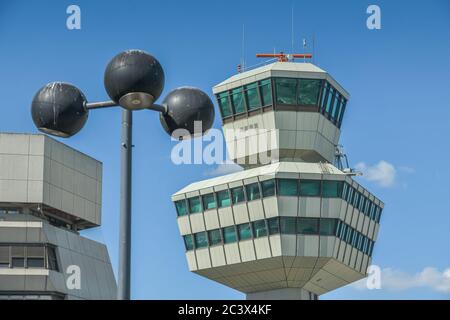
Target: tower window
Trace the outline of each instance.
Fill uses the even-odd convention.
[[[279,219],[278,217],[274,217],[267,220],[268,224],[268,227],[269,235],[279,234],[280,232]]]
[[[321,235],[327,236],[331,236],[335,234],[336,223],[336,219],[320,219],[319,233]]]
[[[260,88],[262,100],[262,105],[265,106],[272,105],[272,90],[271,79],[266,79],[261,81],[260,82]]]
[[[318,234],[318,222],[319,220],[315,218],[300,218],[298,219],[297,232],[300,234],[309,235]]]
[[[210,230],[208,233],[209,238],[209,242],[211,246],[219,244],[223,243],[222,242],[221,232],[220,229],[216,229],[214,230]]]
[[[251,183],[253,184],[246,185],[246,190],[248,201],[250,201],[260,199],[260,192],[258,183]]]
[[[245,223],[237,226],[238,230],[239,238],[239,240],[245,240],[250,239],[252,238],[252,234],[251,230],[250,223]]]
[[[215,198],[214,193],[210,193],[202,196],[203,202],[203,206],[205,211],[206,210],[213,209],[217,207]]]
[[[318,103],[318,99],[320,88],[321,80],[313,79],[300,79],[299,85],[299,89],[298,104],[301,105],[317,105]]]
[[[343,181],[323,181],[322,197],[327,198],[341,197],[343,185]]]
[[[296,220],[298,220],[294,217],[281,217],[280,219],[281,233],[284,234],[296,234]]]
[[[247,85],[244,87],[249,111],[254,110],[261,107],[261,103],[258,92],[257,83],[254,83]]]
[[[279,195],[284,196],[298,196],[298,180],[296,179],[278,179],[278,185]]]
[[[180,200],[175,202],[176,209],[178,216],[184,216],[188,214],[186,202],[185,200]]]
[[[218,102],[221,112],[223,118],[225,118],[230,116],[233,114],[229,98],[228,92],[223,92],[219,94],[218,93],[217,99],[218,97]]]
[[[228,190],[224,190],[217,192],[217,196],[218,204],[219,208],[231,206],[231,201],[230,197],[229,192]]]
[[[189,198],[188,200],[189,206],[189,212],[192,213],[197,213],[201,211],[202,211],[201,203],[200,201],[200,197],[196,196],[198,197]]]
[[[206,232],[199,232],[194,235],[195,243],[195,247],[198,248],[203,248],[208,246],[208,243],[207,236]]]
[[[267,232],[266,221],[264,220],[257,220],[259,221],[255,221],[251,224],[253,224],[253,231],[255,238],[264,237],[262,236],[267,236]]]
[[[232,101],[235,113],[236,114],[244,113],[246,111],[245,109],[245,105],[243,95],[242,87],[231,90],[233,91],[232,92]]]
[[[330,113],[332,105],[334,93],[334,88],[330,86],[328,91],[328,95],[326,105],[325,113],[328,114]]]
[[[11,249],[11,264],[13,268],[24,268],[25,266],[25,247],[23,246],[12,246]]]
[[[337,119],[338,107],[339,109],[340,103],[340,94],[336,91],[335,93],[335,97],[332,110],[331,113],[331,117],[333,121],[336,121]]]
[[[321,192],[321,181],[319,180],[301,180],[300,183],[300,196],[320,196]]]
[[[262,181],[261,184],[263,196],[264,197],[274,196],[275,194],[275,182],[273,179],[271,180]]]
[[[182,238],[184,238],[185,247],[187,251],[192,250],[194,249],[194,245],[192,235],[186,235]]]
[[[277,103],[279,104],[292,105],[296,105],[297,103],[297,96],[296,98],[297,90],[297,79],[291,78],[276,78],[276,89]]]
[[[234,226],[230,226],[223,229],[224,241],[225,244],[237,242],[237,237],[235,228]]]
[[[42,246],[29,246],[31,247],[27,247],[27,267],[30,268],[44,268],[45,266],[45,248]]]
[[[244,191],[243,187],[238,187],[231,189],[232,199],[233,204],[234,204],[245,201]]]

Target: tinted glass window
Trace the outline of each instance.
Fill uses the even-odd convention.
[[[299,218],[298,220],[298,224],[297,229],[299,234],[303,234],[307,235],[312,234],[318,234],[318,219],[314,218]]]
[[[283,104],[294,105],[298,102],[296,100],[297,81],[296,79],[286,78],[276,78],[276,87],[277,103],[279,104]]]
[[[208,232],[209,238],[209,242],[211,246],[219,244],[223,243],[222,242],[221,233],[220,229],[214,229],[216,230],[211,230]]]
[[[230,226],[223,229],[224,238],[224,242],[225,244],[232,243],[237,241],[237,237],[235,228],[234,226]]]
[[[235,113],[237,114],[245,112],[245,106],[243,96],[242,88],[232,89],[232,100],[234,108]]]
[[[257,83],[253,83],[245,86],[248,109],[253,110],[258,108],[262,106],[261,105],[257,87]]]
[[[320,219],[320,235],[333,235],[335,234],[336,220],[337,219]]]
[[[254,235],[256,238],[264,236],[268,236],[266,235],[268,234],[265,220],[257,220],[259,221],[255,221],[251,224],[253,224],[253,231]]]
[[[227,92],[223,92],[218,95],[218,101],[222,116],[224,118],[232,115],[232,109],[229,101],[228,94]]]
[[[178,217],[179,216],[183,216],[188,214],[186,202],[185,200],[179,200],[181,201],[176,201],[175,204]]]
[[[327,198],[336,197],[341,197],[342,192],[343,182],[341,181],[323,181],[322,194],[322,196]]]
[[[300,196],[320,196],[321,190],[321,181],[319,180],[301,180],[300,183]]]
[[[301,105],[317,105],[317,102],[320,89],[321,80],[309,79],[300,79],[299,84],[299,91],[298,104]]]
[[[271,80],[269,79],[267,79],[260,82],[260,89],[262,98],[262,102],[263,106],[272,105],[272,93]]]
[[[252,238],[252,234],[250,224],[248,223],[244,223],[246,224],[241,224],[237,226],[240,240],[245,240],[250,239]]]
[[[332,119],[336,119],[337,111],[338,108],[340,104],[339,96],[340,98],[340,96],[338,92],[336,92],[336,93],[333,105],[332,113],[331,115]]]
[[[203,248],[208,246],[207,236],[206,232],[199,232],[194,235],[195,240],[195,244],[196,248]]]
[[[359,202],[359,197],[360,195],[358,191],[357,193],[356,189],[354,193],[353,202],[352,204],[356,209]]]
[[[279,218],[277,217],[273,218],[271,218],[267,220],[268,226],[269,235],[278,234],[280,233],[279,222]]]
[[[274,196],[275,194],[275,181],[273,180],[267,180],[262,182],[261,183],[261,184],[263,196],[264,197]]]
[[[50,270],[54,270],[58,271],[59,270],[56,255],[56,249],[53,247],[47,247],[48,269],[49,268]]]
[[[25,259],[23,258],[19,258],[13,257],[12,260],[12,267],[15,268],[24,268],[25,266]]]
[[[259,184],[258,183],[255,183],[247,185],[246,186],[247,200],[250,201],[255,200],[260,198]]]
[[[333,100],[334,90],[331,86],[330,89],[328,91],[328,95],[327,99],[325,112],[328,113],[330,113],[331,108]]]
[[[350,203],[351,203],[353,195],[354,190],[349,184],[348,189],[346,201]]]
[[[29,258],[28,256],[27,261],[27,267],[30,268],[44,268],[45,266],[44,258]]]
[[[341,99],[338,113],[336,117],[336,118],[338,121],[339,123],[341,116],[342,112],[343,114],[344,103],[344,99],[342,96]]]
[[[227,207],[231,205],[230,195],[229,194],[228,190],[223,190],[218,192],[217,191],[217,196],[218,204],[219,208],[223,207]]]
[[[322,112],[324,112],[326,104],[324,103],[326,103],[326,99],[328,95],[328,83],[325,83],[325,86],[323,88],[321,100],[321,104],[320,104]]]
[[[202,196],[203,200],[203,204],[204,210],[213,209],[217,207],[216,204],[215,197],[213,193],[211,193]]]
[[[194,197],[188,199],[189,207],[189,212],[192,213],[197,213],[201,211],[202,209],[200,199],[200,197]]]
[[[239,187],[231,189],[232,199],[233,204],[234,204],[245,201],[244,191],[243,187]]]
[[[282,234],[296,234],[296,220],[298,220],[294,217],[280,217],[280,221],[281,231]]]
[[[284,196],[298,196],[298,180],[294,179],[278,179],[279,189],[279,195]]]

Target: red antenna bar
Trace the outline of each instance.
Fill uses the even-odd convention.
[[[278,58],[278,61],[281,62],[286,62],[290,59],[288,58],[312,58],[312,54],[291,54],[279,53],[277,54],[256,54],[256,57],[259,58]]]
[[[295,58],[308,58],[308,59],[312,58],[312,54],[292,54],[292,57]]]

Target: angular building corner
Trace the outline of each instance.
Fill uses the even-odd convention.
[[[0,299],[116,299],[117,287],[106,245],[80,236],[79,231],[101,225],[102,163],[44,135],[0,133]]]
[[[325,71],[310,63],[277,62],[240,73],[215,86],[213,91],[217,99],[223,124],[225,136],[230,159],[246,170],[190,184],[172,196],[176,209],[178,226],[185,245],[189,270],[246,294],[247,299],[316,299],[321,295],[365,277],[379,229],[383,202],[354,180],[349,172],[333,165],[340,135],[341,126],[349,97],[349,93]]]

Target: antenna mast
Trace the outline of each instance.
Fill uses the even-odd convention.
[[[295,52],[294,51],[294,3],[292,3],[291,12],[291,53]]]

